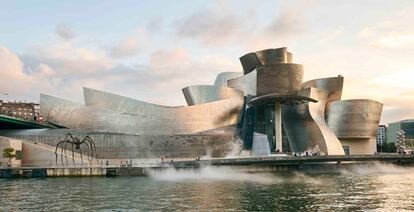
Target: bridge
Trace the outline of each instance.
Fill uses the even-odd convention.
[[[31,121],[20,119],[4,115],[0,115],[0,130],[17,129],[33,129],[52,128],[61,128],[61,127],[54,125],[47,123],[49,124],[42,124]]]

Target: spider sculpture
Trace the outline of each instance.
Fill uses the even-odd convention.
[[[75,150],[78,150],[80,155],[81,163],[83,166],[83,157],[81,145],[87,146],[86,147],[88,153],[87,156],[90,165],[91,164],[94,157],[99,165],[99,162],[97,158],[96,147],[96,146],[93,140],[89,136],[85,136],[83,140],[81,140],[77,137],[73,137],[70,133],[68,133],[63,140],[59,141],[56,146],[55,152],[56,158],[56,165],[58,165],[58,155],[59,157],[58,149],[60,146],[60,155],[62,166],[64,166],[64,162],[63,157],[64,156],[66,161],[66,165],[68,163],[67,158],[66,152],[69,144],[71,147],[72,156],[72,160],[75,167]]]

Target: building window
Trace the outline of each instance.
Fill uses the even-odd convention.
[[[350,151],[349,146],[342,146],[345,153],[345,155],[349,155],[350,153]]]
[[[23,152],[20,150],[16,150],[15,153],[15,159],[17,160],[21,160],[23,157]]]

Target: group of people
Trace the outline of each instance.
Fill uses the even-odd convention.
[[[296,156],[317,156],[320,154],[316,152],[311,152],[305,151],[307,152],[299,153],[294,153],[291,155]]]

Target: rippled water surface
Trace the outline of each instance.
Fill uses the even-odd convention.
[[[414,169],[379,165],[372,167],[358,167],[338,173],[311,174],[291,173],[280,174],[268,173],[249,173],[226,168],[206,168],[197,172],[189,171],[170,171],[159,173],[155,173],[150,177],[125,177],[107,178],[103,177],[28,179],[0,180],[0,210],[23,211],[77,211],[138,209],[142,211],[155,210],[173,210],[177,211],[212,210],[256,211],[335,210],[377,210],[381,211],[408,210],[414,210]]]

